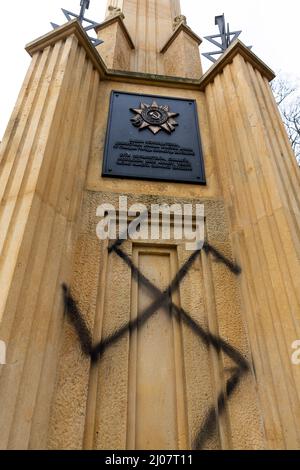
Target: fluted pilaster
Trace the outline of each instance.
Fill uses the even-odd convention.
[[[68,26],[63,38],[60,31],[52,33],[50,44],[43,47],[42,42],[36,51],[33,44],[28,50],[33,53],[32,62],[6,133],[1,150],[0,196],[1,202],[0,211],[1,231],[0,242],[1,264],[0,287],[1,291],[0,310],[0,336],[8,345],[7,365],[0,370],[0,396],[5,398],[5,404],[0,410],[1,429],[0,434],[0,448],[5,449],[17,449],[38,448],[43,446],[46,433],[51,394],[55,381],[56,357],[59,341],[60,326],[63,319],[63,309],[61,297],[61,283],[68,281],[71,256],[81,202],[98,87],[99,77],[74,31],[74,24]]]
[[[231,62],[224,65],[205,88],[210,123],[217,161],[220,181],[231,223],[232,240],[243,270],[242,281],[244,316],[255,365],[259,392],[269,448],[300,449],[299,423],[300,419],[300,369],[291,364],[292,342],[300,337],[300,236],[299,198],[300,174],[289,141],[269,85],[269,76],[251,62],[254,56],[248,59],[237,53]]]

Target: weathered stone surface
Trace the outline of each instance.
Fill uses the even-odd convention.
[[[300,449],[300,369],[291,365],[291,344],[300,337],[300,266],[299,171],[268,83],[274,73],[238,40],[203,77],[198,76],[196,42],[183,24],[178,26],[179,35],[172,30],[173,19],[180,14],[179,1],[150,1],[149,15],[139,0],[115,0],[108,3],[124,12],[124,23],[132,39],[131,44],[119,14],[108,20],[105,62],[110,67],[124,70],[108,70],[97,51],[91,46],[79,24],[73,21],[27,46],[32,62],[0,148],[0,340],[7,344],[7,364],[0,367],[0,449],[131,449],[147,447],[190,449],[211,407],[215,406],[236,363],[215,347],[206,347],[193,330],[170,316],[162,304],[145,329],[128,331],[94,364],[82,353],[78,339],[64,312],[60,284],[68,283],[96,343],[132,320],[153,300],[146,289],[134,279],[128,265],[116,253],[108,254],[108,243],[99,241],[96,236],[97,206],[104,202],[118,205],[119,195],[126,195],[129,203],[152,204],[201,203],[205,205],[207,241],[229,260],[238,262],[242,271],[239,277],[204,249],[172,296],[173,305],[183,308],[206,330],[235,347],[251,366],[223,411],[217,414],[217,429],[207,435],[203,447],[209,449]],[[193,99],[197,102],[207,181],[207,186],[101,178],[110,93],[114,90],[135,92],[139,93]],[[173,239],[166,242],[146,240],[124,242],[123,251],[160,289],[165,289],[189,256],[184,244]],[[160,27],[153,36],[143,34],[149,25],[157,26],[153,18],[159,6]],[[147,426],[159,428],[159,409],[164,415],[163,425],[152,442]],[[142,405],[149,420],[143,421]],[[165,55],[157,53],[167,44]]]

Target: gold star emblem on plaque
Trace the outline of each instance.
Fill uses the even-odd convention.
[[[137,113],[135,117],[131,119],[132,124],[140,130],[148,129],[154,134],[156,134],[162,130],[163,130],[170,134],[175,131],[175,129],[178,124],[174,118],[180,114],[171,112],[169,106],[165,105],[158,105],[155,101],[150,105],[145,103],[141,103],[140,108],[131,108],[130,110],[135,113]]]

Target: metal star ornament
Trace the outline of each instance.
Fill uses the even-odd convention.
[[[155,101],[150,105],[145,103],[141,103],[140,108],[131,108],[130,110],[136,114],[134,118],[131,119],[132,124],[140,130],[149,129],[154,135],[163,130],[169,134],[175,131],[176,127],[178,124],[174,118],[180,115],[178,113],[170,112],[169,106],[165,105],[158,105]]]
[[[237,31],[230,31],[230,27],[228,23],[226,25],[225,15],[224,14],[215,17],[215,24],[219,29],[219,34],[212,35],[208,36],[205,36],[205,39],[214,45],[218,47],[218,50],[201,54],[212,62],[217,62],[215,56],[219,56],[223,54],[236,39],[240,36],[242,32],[241,30]],[[253,48],[249,45],[249,49]]]
[[[64,9],[62,9],[62,11],[69,22],[76,18],[80,23],[85,31],[87,32],[99,26],[99,23],[96,22],[92,20],[85,18],[85,13],[86,9],[88,9],[90,5],[90,0],[81,0],[80,3],[81,8],[79,14],[74,13]],[[95,47],[103,43],[103,41],[96,38],[94,38],[90,36],[87,37],[90,41]],[[56,24],[51,22],[52,27],[55,29],[59,27],[60,26]],[[84,24],[85,23],[88,25],[84,26]]]

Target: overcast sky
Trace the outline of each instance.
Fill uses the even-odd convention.
[[[300,24],[300,0],[287,0],[283,1],[275,0],[181,0],[182,12],[187,16],[189,26],[201,37],[218,32],[213,22],[215,16],[224,13],[233,30],[242,29],[243,33],[240,39],[247,45],[253,45],[253,51],[275,71],[282,71],[296,81],[300,76],[299,32]],[[63,24],[65,20],[60,8],[65,8],[75,12],[79,11],[80,0],[11,0],[10,2],[1,0],[2,10],[1,14],[2,20],[0,31],[1,80],[0,93],[0,141],[4,132],[30,61],[30,57],[24,50],[24,45],[51,30],[50,21]],[[91,5],[86,16],[96,21],[103,21],[106,4],[106,0],[91,0]],[[206,42],[202,46],[202,52],[213,50],[215,47]],[[210,66],[210,62],[203,58],[203,64],[205,69]]]

